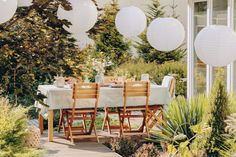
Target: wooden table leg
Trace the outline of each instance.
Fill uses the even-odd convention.
[[[39,125],[40,133],[43,134],[44,126],[43,125],[44,119],[42,115],[41,116],[41,112],[40,111],[38,117]]]
[[[54,115],[53,110],[49,110],[48,113],[48,141],[51,142],[53,141],[53,117]]]

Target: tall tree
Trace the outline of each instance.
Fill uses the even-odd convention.
[[[100,13],[98,21],[95,26],[91,31],[90,29],[90,34],[95,41],[96,53],[100,53],[101,52],[113,62],[114,66],[116,66],[126,62],[131,59],[131,54],[129,53],[130,49],[130,43],[129,41],[125,41],[124,37],[117,31],[115,24],[115,19],[116,15],[119,10],[119,8],[117,0],[111,0],[113,1],[109,4],[105,5],[105,7],[100,10]]]
[[[146,35],[146,31],[140,35],[141,42],[136,42],[135,47],[137,49],[137,53],[147,62],[155,62],[161,64],[167,61],[178,61],[184,57],[185,56],[185,52],[186,50],[182,48],[179,48],[173,51],[169,52],[162,52],[155,49],[150,45],[147,39]],[[164,15],[163,7],[160,4],[159,0],[152,0],[152,2],[148,5],[148,9],[147,13],[148,21],[149,24],[155,19],[159,17],[163,17]]]
[[[19,8],[18,9],[14,17],[8,22],[0,26],[0,81],[1,95],[7,95],[12,101],[24,104],[32,104],[34,98],[36,98],[37,86],[41,83],[52,83],[53,77],[54,76],[63,72],[66,75],[76,75],[80,73],[79,69],[76,69],[76,65],[82,61],[84,56],[77,48],[75,44],[74,45],[75,39],[71,38],[69,33],[63,29],[62,25],[71,25],[67,20],[59,20],[56,13],[59,5],[63,6],[67,11],[71,9],[70,3],[65,0],[34,0],[32,6]]]

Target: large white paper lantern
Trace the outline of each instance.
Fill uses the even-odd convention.
[[[183,42],[185,38],[185,32],[184,27],[177,19],[173,18],[158,18],[153,21],[152,21],[147,30],[147,38],[151,46],[160,51],[171,51],[179,47]]]
[[[3,23],[4,23],[11,19],[15,13],[17,8],[17,0],[0,0],[0,24]]]
[[[236,33],[230,28],[226,26],[214,25],[203,28],[198,34],[195,41],[195,50],[197,55],[203,62],[212,66],[219,67],[225,66],[229,64],[235,60],[236,58]]]
[[[131,6],[130,7],[122,8],[117,14],[115,21],[116,27],[119,32],[120,33],[125,36],[128,37],[133,37],[137,36],[142,33],[145,29],[147,25],[147,19],[143,11],[137,7]]]
[[[18,0],[18,6],[21,7],[27,7],[32,5],[32,0]]]
[[[72,10],[68,11],[63,10],[61,7],[59,7],[58,12],[58,17],[61,19],[66,19],[72,23],[72,25],[68,28],[69,27],[64,27],[66,30],[72,33],[77,34],[81,32],[85,32],[91,29],[95,24],[97,20],[98,14],[97,8],[96,7],[94,3],[90,0],[69,0],[72,6]]]

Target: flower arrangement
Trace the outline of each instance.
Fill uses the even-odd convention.
[[[110,61],[108,60],[110,59],[103,56],[94,56],[89,55],[87,58],[87,59],[84,64],[80,64],[80,67],[81,73],[84,78],[90,78],[95,77],[93,76],[97,74],[101,75],[105,75],[103,74],[107,71],[105,69],[110,66],[114,64]],[[102,51],[101,54],[102,55]]]
[[[109,60],[109,58],[105,58],[97,59],[93,58],[93,63],[92,61],[93,69],[99,74],[104,74],[105,72],[105,68],[111,66],[112,64],[112,62],[107,60]]]
[[[84,78],[89,78],[93,77],[93,69],[91,67],[93,66],[93,62],[91,56],[88,56],[88,57],[85,63],[83,64],[78,65],[80,66],[81,73]]]

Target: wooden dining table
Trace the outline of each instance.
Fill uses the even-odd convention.
[[[39,85],[38,87],[38,91],[47,97],[44,99],[44,103],[48,105],[48,107],[43,106],[39,102],[35,102],[35,107],[40,109],[43,116],[43,117],[48,119],[48,139],[49,141],[53,141],[53,124],[54,110],[71,108],[73,103],[72,94],[72,88],[68,85],[63,86],[65,87],[57,87],[53,85]],[[100,90],[100,97],[99,101],[98,108],[111,107],[122,107],[123,105],[123,88],[115,87],[116,86],[112,87],[101,87]],[[150,90],[150,94],[149,105],[167,105],[171,101],[171,97],[170,95],[167,87],[165,87],[157,85],[151,85]],[[139,97],[141,98],[134,97],[133,98],[129,98],[127,101],[127,106],[140,106],[145,104],[145,98]],[[86,100],[82,100],[77,102],[76,105],[77,108],[94,108],[94,101],[93,99],[91,99]]]

